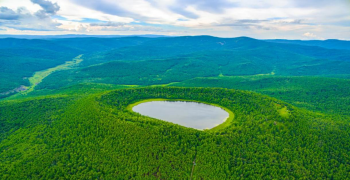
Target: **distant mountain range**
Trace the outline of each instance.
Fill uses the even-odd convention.
[[[0,93],[10,92],[19,87],[29,85],[28,77],[32,76],[35,72],[51,68],[69,61],[80,54],[84,54],[83,60],[78,67],[66,71],[54,72],[40,83],[37,88],[42,89],[48,88],[52,89],[74,84],[90,82],[116,84],[139,85],[164,84],[182,81],[198,77],[270,74],[289,76],[308,76],[347,77],[350,73],[350,42],[338,40],[316,41],[272,40],[259,40],[247,37],[229,38],[221,38],[209,36],[192,36],[170,37],[153,35],[131,36],[101,36],[75,35],[64,35],[60,36],[29,36],[25,38],[0,38],[0,74],[1,80]],[[37,37],[33,39],[27,39],[30,37]]]
[[[333,39],[325,40],[308,40],[304,41],[300,40],[289,40],[278,39],[274,40],[267,40],[265,41],[277,43],[294,44],[310,46],[317,46],[325,48],[334,49],[341,49],[350,50],[350,41]]]
[[[172,36],[158,35],[149,34],[141,35],[93,35],[79,34],[75,34],[57,35],[7,35],[3,34],[2,36],[0,33],[0,38],[13,38],[32,39],[47,39],[66,38],[84,38],[88,37],[103,38],[107,38],[126,37],[146,37],[150,38],[165,37],[170,37]]]

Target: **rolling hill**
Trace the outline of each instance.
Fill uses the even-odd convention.
[[[97,37],[27,39],[5,38],[0,41],[0,179],[350,179],[350,172],[350,97],[350,53],[347,41],[312,41],[258,40],[247,37],[229,38],[220,38],[208,36],[186,36],[180,37]],[[129,105],[147,99],[187,100],[219,105],[233,111],[234,119],[223,126],[202,131],[141,115],[130,110]]]
[[[349,120],[337,120],[327,116],[306,111],[272,98],[249,92],[214,88],[179,88],[157,87],[148,88],[124,89],[80,97],[50,97],[28,100],[14,100],[0,106],[1,117],[0,166],[0,173],[3,179],[16,179],[29,178],[33,179],[80,178],[112,179],[116,178],[155,179],[186,179],[190,176],[194,158],[197,164],[192,176],[196,179],[229,179],[246,178],[269,179],[284,177],[309,179],[313,177],[340,179],[348,178],[349,150]],[[149,98],[184,99],[195,100],[222,105],[235,113],[235,119],[228,127],[218,130],[200,131],[147,117],[126,110],[126,105]]]

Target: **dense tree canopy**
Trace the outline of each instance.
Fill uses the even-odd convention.
[[[0,40],[0,179],[350,179],[350,105],[350,53],[345,46],[350,43],[346,41],[314,41],[258,40],[246,37],[232,38],[219,38],[207,36],[188,37],[164,37],[156,38],[134,37],[108,38],[71,38],[36,40],[5,38]],[[234,112],[234,119],[212,129],[201,131],[141,115],[131,111],[129,105],[143,100],[157,99],[186,100],[218,105]]]
[[[41,179],[54,179],[58,178],[73,179],[177,179],[189,179],[194,159],[196,163],[193,174],[193,179],[235,179],[240,178],[263,179],[278,179],[285,177],[311,179],[315,177],[326,179],[349,179],[350,145],[349,121],[336,121],[327,116],[315,114],[292,106],[272,98],[249,92],[216,88],[180,88],[156,87],[152,88],[122,89],[107,93],[83,96],[72,99],[61,97],[27,100],[23,102],[3,103],[0,108],[2,127],[1,131],[6,132],[0,143],[0,173],[3,179]],[[228,127],[220,129],[201,131],[154,119],[126,110],[129,104],[148,98],[182,99],[201,101],[220,105],[229,109],[235,113],[235,119]],[[29,110],[28,106],[33,109],[47,112],[46,113]],[[17,126],[16,122],[25,122]],[[287,114],[280,112],[287,110]],[[23,109],[19,115],[19,109]]]

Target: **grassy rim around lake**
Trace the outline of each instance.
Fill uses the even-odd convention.
[[[234,113],[230,110],[227,108],[220,105],[206,102],[196,100],[178,99],[166,99],[158,98],[156,99],[147,99],[139,101],[135,103],[130,104],[125,108],[128,110],[132,112],[137,113],[132,110],[133,107],[142,103],[156,101],[181,101],[194,102],[201,103],[218,107],[226,111],[229,115],[229,117],[222,123],[210,129],[204,129],[204,131],[215,131],[226,128],[227,127],[230,125],[234,118]],[[190,128],[191,127],[186,127],[188,128]],[[183,126],[185,127],[187,126]]]

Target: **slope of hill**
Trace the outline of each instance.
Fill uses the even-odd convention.
[[[194,159],[196,163],[192,179],[233,179],[242,178],[265,179],[279,179],[283,177],[311,179],[315,177],[328,179],[349,179],[348,168],[349,160],[349,121],[339,121],[323,115],[318,115],[299,109],[275,99],[249,92],[223,89],[181,88],[143,88],[120,90],[77,98],[62,97],[3,102],[0,108],[0,117],[2,136],[0,147],[0,172],[2,179],[21,179],[25,178],[40,179],[54,179],[58,178],[77,179],[118,179],[186,179],[190,178]],[[197,100],[222,105],[235,113],[235,119],[227,128],[214,131],[200,131],[147,117],[126,110],[126,105],[148,98],[163,98]],[[287,115],[281,113],[281,109],[287,110]],[[29,107],[35,111],[28,111]]]
[[[227,50],[252,49],[260,47],[267,47],[272,45],[272,43],[268,43],[250,38],[245,37],[235,38],[220,38],[209,36],[189,36],[185,37],[179,37],[157,38],[146,42],[139,46],[133,47],[127,47],[116,50],[113,50],[100,55],[98,58],[106,61],[117,60],[141,60],[156,59],[160,59],[189,54],[197,52],[202,52],[210,50]]]
[[[108,62],[88,67],[55,73],[43,81],[38,87],[40,89],[48,88],[53,89],[68,85],[90,82],[111,84],[138,85],[166,84],[174,82],[178,82],[198,77],[235,76],[265,74],[269,74],[289,76],[325,76],[329,77],[350,74],[350,61],[344,60],[340,60],[336,57],[331,57],[335,59],[321,58],[294,53],[280,48],[268,47],[262,47],[254,49],[223,50],[200,52],[169,58],[155,60],[133,61],[128,60]],[[345,54],[345,58],[350,57]]]
[[[71,85],[72,83],[91,82],[121,84],[139,84],[137,85],[172,83],[202,76],[233,75],[249,75],[274,73],[278,75],[307,76],[313,75],[333,77],[348,77],[349,73],[350,51],[326,49],[318,47],[266,42],[245,37],[235,38],[219,38],[208,36],[169,37],[155,38],[134,37],[112,38],[71,38],[38,40],[16,39],[10,38],[0,39],[0,50],[4,51],[2,62],[2,71],[0,75],[5,79],[0,93],[7,94],[20,86],[29,84],[26,78],[37,71],[56,66],[70,60],[80,54],[85,53],[84,60],[79,66],[88,68],[62,72],[47,80],[51,85],[46,84],[47,87],[54,85],[58,87],[63,84]],[[88,66],[109,62],[115,60],[128,62],[116,62],[89,67]],[[146,60],[167,60],[163,62],[158,61],[142,62]],[[131,64],[127,61],[139,61],[143,61]],[[28,63],[29,68],[24,68],[23,64]],[[31,61],[36,61],[39,65],[34,65]],[[133,70],[131,66],[140,67]],[[116,67],[112,69],[107,66]],[[148,69],[139,68],[142,66]]]
[[[52,42],[48,40],[34,39],[30,40],[26,39],[6,38],[4,39],[0,39],[0,49],[24,49],[28,48],[33,49],[41,49],[53,51],[58,52],[74,52],[78,50],[76,49],[74,49]]]
[[[318,46],[323,48],[332,49],[350,50],[350,41],[339,40],[333,39],[321,41],[322,40],[311,40],[307,41],[295,40],[286,40],[279,39],[275,40],[265,40],[268,42],[278,43],[293,44],[303,45],[310,46]]]
[[[12,49],[0,49],[0,98],[16,93],[16,89],[20,88],[22,86],[29,86],[29,78],[37,71],[39,71],[62,64],[75,56],[75,53],[65,52],[57,52],[49,50],[28,48],[18,49],[10,48]]]
[[[133,37],[111,38],[95,38],[91,37],[93,38],[71,38],[55,39],[51,39],[52,42],[65,46],[83,51],[85,53],[87,52],[92,53],[90,52],[106,51],[114,49],[116,49],[129,46],[136,46],[141,44],[147,41],[152,40],[152,38],[137,37]]]
[[[234,89],[249,90],[277,98],[292,104],[295,106],[318,112],[336,115],[343,115],[350,116],[350,80],[344,79],[327,78],[317,77],[289,77],[265,75],[260,75],[256,76],[241,76],[219,77],[196,78],[178,83],[171,84],[170,86],[187,87],[218,87]]]
[[[246,37],[232,38],[220,38],[208,36],[190,36],[186,37],[178,37],[156,38],[145,42],[137,46],[126,47],[98,54],[95,61],[104,62],[115,60],[143,60],[162,59],[177,56],[183,56],[189,54],[208,51],[212,51],[233,50],[237,51],[242,50],[253,50],[264,49],[268,53],[275,51],[283,51],[291,53],[294,53],[315,58],[322,58],[338,60],[349,60],[350,52],[343,50],[327,49],[315,46],[307,46],[283,43],[274,43],[261,40],[258,40]],[[93,62],[94,58],[91,59]]]
[[[0,39],[0,92],[10,92],[0,95],[0,159],[0,179],[275,179],[350,179],[350,126],[350,51],[341,48],[343,42],[325,43],[309,45],[291,42],[284,43],[258,40],[245,37],[235,38],[219,38],[207,36],[150,38],[140,37],[106,38],[74,38],[35,40],[11,39]],[[131,111],[127,106],[138,101],[156,98],[191,100],[219,105],[233,111],[235,119],[222,128],[201,131],[140,115]],[[29,93],[15,93],[29,85],[29,80],[38,79]]]

